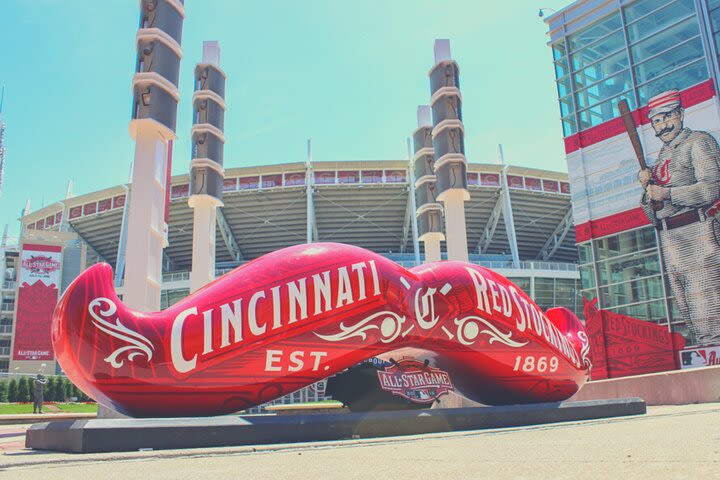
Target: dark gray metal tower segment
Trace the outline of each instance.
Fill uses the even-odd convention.
[[[413,134],[414,168],[415,179],[414,192],[416,200],[416,213],[418,225],[418,235],[421,239],[426,233],[442,233],[442,206],[436,201],[436,178],[433,167],[434,163],[434,153],[432,141],[432,127],[428,125],[424,126],[420,125]],[[424,107],[419,107],[419,123],[423,122],[420,118]]]
[[[215,42],[205,42],[203,63],[197,65],[194,72],[195,84],[195,91],[193,97],[193,115],[190,190],[192,195],[201,194],[210,195],[218,199],[222,198],[224,174],[223,163],[224,141],[225,90],[226,76],[219,66],[219,45]]]
[[[445,59],[436,63],[430,72],[431,99],[433,126],[432,134],[435,159],[435,172],[437,179],[437,196],[450,189],[460,189],[467,190],[467,163],[465,158],[464,135],[464,128],[462,122],[462,100],[459,88],[459,69],[457,63],[451,59]]]
[[[132,120],[152,119],[174,132],[176,127],[177,107],[179,98],[178,85],[180,62],[182,57],[181,42],[184,13],[183,0],[141,0],[140,5],[141,10],[137,42],[137,54],[136,71],[133,81],[133,103]]]

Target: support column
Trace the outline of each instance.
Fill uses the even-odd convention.
[[[182,29],[185,12],[183,5],[179,0],[142,0],[140,26],[137,35],[137,55],[136,72],[133,78],[133,110],[130,133],[136,144],[131,188],[132,192],[128,210],[127,241],[123,301],[131,308],[146,311],[157,311],[160,307],[160,293],[162,274],[163,249],[166,243],[165,204],[165,194],[167,179],[168,143],[176,138],[175,133],[177,112],[179,67],[182,55],[181,44]]]
[[[313,243],[313,232],[315,223],[313,191],[314,179],[312,165],[312,154],[311,139],[308,139],[307,144],[306,181],[306,233],[307,243]]]
[[[220,54],[219,42],[214,41],[203,42],[203,60],[195,68],[195,92],[193,96],[194,114],[192,132],[192,149],[190,195],[187,203],[193,210],[193,232],[192,265],[190,276],[190,291],[194,292],[215,279],[215,275],[217,207],[223,207],[222,196],[224,177],[223,161],[224,143],[225,84],[226,76],[219,66]]]
[[[436,262],[441,260],[440,242],[446,239],[442,232],[442,207],[436,197],[436,177],[433,169],[434,161],[434,153],[432,139],[432,129],[431,110],[429,106],[419,106],[417,110],[417,117],[418,127],[413,134],[414,153],[411,168],[414,178],[414,192],[416,207],[415,215],[417,223],[418,239],[423,242],[426,263]]]
[[[461,99],[459,87],[459,71],[457,63],[451,58],[449,40],[435,40],[435,64],[429,73],[431,88],[431,101],[433,120],[432,138],[435,157],[434,169],[437,180],[437,200],[443,203],[445,215],[445,228],[447,243],[448,260],[468,261],[467,236],[465,221],[464,202],[470,198],[467,188],[467,163],[464,153],[464,127],[462,122]]]
[[[421,262],[420,259],[419,240],[418,225],[416,213],[417,207],[415,193],[415,183],[414,160],[411,150],[411,143],[409,137],[406,141],[408,161],[408,192],[410,204],[411,226],[411,230],[413,245],[413,250],[415,262],[418,266]]]
[[[507,167],[505,163],[502,145],[498,145],[498,153],[501,166],[501,184],[503,199],[503,216],[508,240],[513,261],[514,268],[518,269],[520,266],[519,253],[517,245],[516,233],[514,223],[514,219],[506,173]]]

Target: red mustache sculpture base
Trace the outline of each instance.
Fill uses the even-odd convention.
[[[554,308],[543,313],[525,293],[500,275],[477,265],[450,261],[423,265],[407,270],[384,257],[357,247],[339,244],[323,243],[296,246],[270,253],[232,271],[160,313],[137,312],[124,306],[114,293],[111,266],[98,263],[81,274],[64,293],[54,313],[52,335],[56,356],[65,373],[79,388],[103,404],[135,417],[205,416],[229,413],[261,404],[312,384],[371,357],[413,351],[450,374],[455,390],[470,399],[490,405],[558,401],[571,397],[587,379],[590,364],[588,339],[579,320],[566,308]]]

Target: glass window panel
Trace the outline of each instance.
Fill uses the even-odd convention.
[[[633,22],[633,21],[670,2],[672,0],[640,0],[633,3],[625,8],[624,7],[625,18],[627,23]]]
[[[578,250],[579,258],[579,263],[584,264],[592,262],[592,254],[591,249],[592,247],[590,242],[586,242],[588,243],[581,244],[577,246]]]
[[[720,0],[708,0],[708,8],[709,10],[713,10],[719,8],[720,8]]]
[[[656,250],[653,249],[648,252],[613,258],[602,262],[598,262],[597,266],[600,284],[605,285],[611,283],[623,282],[634,279],[660,274],[661,270]]]
[[[553,59],[556,60],[564,56],[566,52],[565,47],[564,40],[563,42],[562,40],[552,45]]]
[[[646,278],[600,288],[601,301],[604,308],[607,308],[620,305],[638,303],[654,299],[663,298],[664,290],[663,290],[661,277],[656,277]]]
[[[629,89],[621,95],[599,104],[597,104],[586,110],[580,112],[580,129],[583,130],[595,126],[619,116],[618,103],[623,99],[627,100],[631,110],[635,108],[635,103],[632,93]]]
[[[709,14],[710,19],[711,23],[711,27],[713,32],[717,32],[720,28],[720,9],[716,9],[718,10],[711,11]]]
[[[535,290],[533,299],[543,310],[554,307],[554,292],[555,290],[554,279],[550,278],[535,278]]]
[[[574,51],[606,35],[611,32],[620,28],[621,22],[619,12],[616,12],[611,15],[580,31],[568,37],[568,44],[571,51]]]
[[[655,322],[653,323],[667,324],[667,316],[664,301],[660,300],[641,304],[621,307],[611,308],[609,310],[635,318]]]
[[[667,26],[695,12],[694,0],[678,0],[670,4],[653,12],[627,27],[629,40],[632,43],[647,37]]]
[[[523,291],[529,295],[530,295],[531,291],[531,283],[530,278],[524,277],[508,277],[508,279],[516,285]]]
[[[701,38],[698,37],[688,42],[680,45],[662,54],[635,67],[636,79],[638,84],[644,83],[681,66],[689,63],[703,56],[704,54]]]
[[[619,255],[628,254],[651,248],[656,248],[656,241],[654,231],[652,227],[647,227],[640,229],[621,233],[617,235],[606,237],[595,241],[596,251],[596,259],[601,260]]]
[[[591,288],[595,286],[595,277],[594,268],[591,264],[586,266],[579,267],[579,271],[583,288],[587,289]]]
[[[618,52],[625,47],[625,39],[622,31],[618,31],[596,43],[589,46],[571,55],[571,64],[573,72],[584,68],[597,61],[612,54]]]
[[[577,72],[574,76],[577,89],[582,89],[589,85],[611,76],[627,68],[629,64],[629,61],[626,50],[623,50],[597,62]]]
[[[568,68],[567,57],[559,60],[554,63],[555,69],[556,78],[561,78],[570,73]]]
[[[555,298],[553,306],[557,307],[560,306],[565,307],[576,313],[578,306],[578,297],[575,279],[555,279]]]
[[[637,64],[648,58],[675,46],[699,34],[698,22],[696,17],[692,17],[651,37],[641,41],[636,44],[631,46],[631,51],[634,63]]]
[[[648,99],[657,94],[669,89],[676,88],[682,90],[699,83],[709,78],[705,61],[702,57],[701,59],[678,70],[642,86],[638,89],[640,100],[642,104],[646,104]]]
[[[576,92],[576,101],[578,109],[586,108],[604,101],[630,89],[632,84],[631,75],[629,69],[611,77],[607,78],[581,91]]]
[[[559,97],[565,97],[571,93],[571,89],[570,76],[568,76],[557,80],[557,85]]]
[[[562,119],[563,131],[563,135],[566,137],[576,133],[577,131],[576,123],[574,117],[568,117]]]
[[[561,115],[564,117],[569,115],[573,112],[573,108],[572,101],[570,96],[566,96],[568,97],[562,98],[559,100]]]

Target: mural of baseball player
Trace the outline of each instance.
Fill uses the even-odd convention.
[[[669,90],[650,98],[648,116],[656,135],[663,143],[654,166],[639,172],[638,179],[644,190],[641,200],[643,210],[658,231],[660,248],[672,291],[682,316],[695,340],[701,346],[720,344],[720,225],[713,213],[720,198],[720,147],[715,138],[706,132],[692,130],[683,126],[684,113],[679,90]]]

